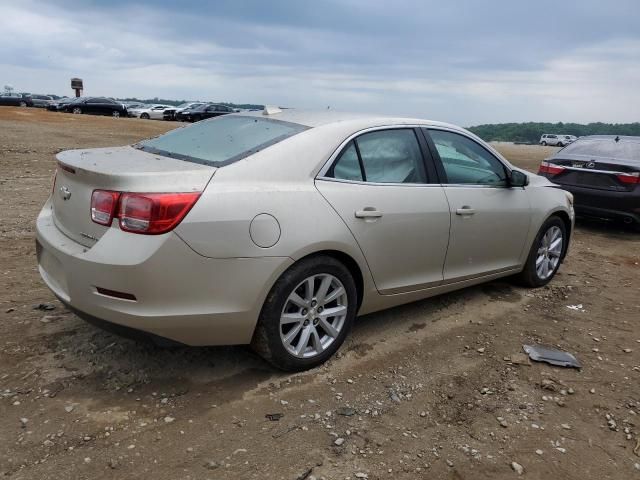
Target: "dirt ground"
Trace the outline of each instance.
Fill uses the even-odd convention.
[[[523,478],[558,479],[640,479],[640,234],[607,223],[578,221],[569,256],[550,286],[536,290],[521,289],[504,280],[360,318],[338,356],[321,368],[295,375],[274,371],[244,347],[164,349],[119,338],[94,328],[65,311],[39,279],[34,249],[34,219],[50,191],[56,151],[72,148],[123,145],[176,127],[168,122],[69,115],[38,110],[0,107],[0,477],[13,479],[292,479],[482,479],[516,478],[521,465]],[[517,363],[523,344],[553,345],[575,354],[584,365],[581,370]],[[515,164],[534,170],[553,148],[496,144]],[[40,303],[55,306],[50,312],[34,309]],[[279,421],[269,421],[264,415],[284,413]]]

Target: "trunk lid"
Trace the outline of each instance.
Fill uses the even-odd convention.
[[[216,171],[216,167],[189,162],[145,152],[129,146],[122,147],[64,151],[57,155],[58,166],[52,194],[53,216],[56,226],[66,235],[75,241],[87,247],[91,247],[99,240],[109,227],[92,222],[90,211],[92,192],[97,189],[125,192],[202,192]]]
[[[633,174],[640,171],[640,162],[632,160],[605,158],[588,155],[566,154],[561,156],[549,158],[548,163],[565,168],[562,172],[553,176],[552,181],[557,184],[586,187],[604,190],[625,192],[632,191],[636,188],[636,184],[623,182],[617,175],[622,174]]]

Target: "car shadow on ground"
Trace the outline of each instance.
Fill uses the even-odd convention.
[[[577,217],[575,227],[580,230],[590,234],[594,234],[600,236],[615,236],[616,239],[623,240],[640,240],[640,224],[628,224],[621,221],[603,219],[588,217]]]

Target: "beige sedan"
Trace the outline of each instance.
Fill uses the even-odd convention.
[[[61,152],[57,157],[58,166],[52,194],[37,219],[37,250],[41,277],[57,297],[83,319],[124,334],[144,333],[159,342],[171,341],[189,345],[249,344],[273,365],[290,371],[314,367],[331,357],[342,344],[356,316],[410,302],[506,276],[515,276],[528,287],[543,286],[552,279],[566,254],[574,220],[572,196],[543,178],[513,167],[500,154],[472,134],[456,126],[427,120],[271,109],[235,114],[193,124],[132,146]]]

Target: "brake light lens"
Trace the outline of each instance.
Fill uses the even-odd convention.
[[[161,234],[172,230],[179,224],[200,197],[201,192],[178,193],[132,193],[97,190],[92,193],[91,217],[93,221],[102,225],[109,226],[114,218],[118,218],[121,230],[133,233],[146,234]]]
[[[91,217],[93,222],[106,226],[110,226],[115,215],[120,193],[118,192],[102,190],[96,190],[92,192],[91,205]]]
[[[544,173],[552,175],[557,175],[565,170],[565,168],[546,161],[543,161],[540,166],[539,169],[539,174]]]
[[[617,179],[623,183],[628,184],[640,184],[640,172],[635,172],[631,173],[624,173],[616,175]]]

